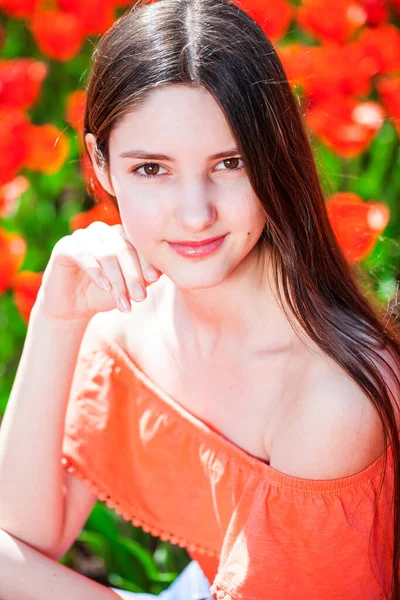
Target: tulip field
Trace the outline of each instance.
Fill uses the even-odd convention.
[[[82,141],[87,76],[92,53],[99,38],[131,3],[126,0],[0,0],[0,419],[5,410],[23,346],[31,310],[41,284],[41,278],[55,243],[62,237],[99,219],[109,224],[121,223],[118,213],[96,179]],[[396,310],[400,257],[400,0],[240,0],[240,4],[261,26],[277,48],[290,83],[300,105],[309,133],[326,195],[327,211],[337,238],[348,261],[364,270],[378,300],[391,310]],[[155,538],[122,519],[99,501],[77,541],[61,562],[106,585],[157,594],[169,584],[190,560],[184,549]]]

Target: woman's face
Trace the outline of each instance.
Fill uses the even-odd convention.
[[[250,262],[265,224],[265,218],[261,205],[250,184],[246,169],[238,151],[227,121],[213,96],[205,89],[179,85],[168,85],[151,93],[143,105],[125,117],[112,132],[109,143],[109,178],[97,169],[98,176],[105,189],[116,196],[124,228],[131,242],[142,256],[168,276],[179,288],[188,289],[214,287],[227,278],[242,261]],[[167,242],[180,241],[199,241],[227,234],[218,251],[206,257],[193,259],[178,255]]]

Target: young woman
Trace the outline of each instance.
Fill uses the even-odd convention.
[[[255,22],[237,5],[226,0],[164,0],[146,5],[137,2],[100,40],[90,74],[85,122],[85,143],[99,181],[120,211],[122,226],[95,223],[60,240],[53,249],[29,324],[24,349],[0,433],[0,597],[9,600],[68,598],[98,600],[131,596],[94,582],[56,563],[76,539],[97,498],[146,531],[186,548],[193,560],[162,597],[168,599],[273,600],[400,599],[398,569],[400,534],[399,507],[399,388],[400,341],[394,320],[364,295],[355,269],[347,263],[329,225],[323,192],[302,117],[275,49]]]

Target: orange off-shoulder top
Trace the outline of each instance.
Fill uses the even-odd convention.
[[[351,476],[328,480],[313,480],[291,476],[277,470],[239,447],[191,413],[151,381],[121,346],[93,328],[80,348],[67,407],[62,453],[62,465],[82,481],[108,506],[143,530],[187,549],[190,556],[198,561],[209,581],[214,600],[377,600],[383,597],[383,589],[390,584],[393,534],[390,504],[393,484],[392,453],[389,445],[384,484],[377,506],[384,454],[363,470]]]

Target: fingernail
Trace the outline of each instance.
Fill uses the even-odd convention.
[[[111,290],[111,286],[108,280],[104,277],[100,275],[97,279],[99,286],[105,290]]]
[[[158,279],[159,278],[159,274],[158,273],[153,267],[149,267],[147,271],[147,280],[150,281],[154,281]]]
[[[143,300],[145,299],[146,295],[144,287],[142,284],[136,284],[133,290],[133,299],[138,301]]]
[[[131,310],[131,306],[129,301],[124,294],[119,298],[118,303],[119,307],[122,311],[126,312],[130,312]]]

